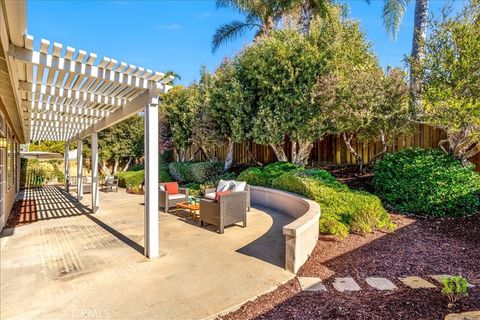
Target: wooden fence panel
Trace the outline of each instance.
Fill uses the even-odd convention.
[[[355,159],[351,154],[345,145],[341,137],[334,135],[328,135],[322,140],[314,143],[309,161],[310,165],[355,165]],[[420,125],[416,131],[412,134],[398,137],[392,146],[388,147],[388,152],[395,152],[407,147],[428,147],[437,148],[440,140],[444,139],[446,135],[442,130],[425,125]],[[363,155],[364,163],[368,163],[381,148],[380,142],[374,142],[364,143],[353,139],[352,145],[357,152]],[[256,160],[264,164],[275,162],[276,158],[274,152],[269,146],[252,143],[250,147],[251,152]],[[234,164],[246,164],[251,163],[245,144],[234,143]],[[224,161],[227,153],[227,145],[225,144],[216,148],[215,155],[219,161]],[[476,165],[476,170],[480,172],[480,153],[469,160]],[[206,158],[201,151],[197,151],[194,156],[195,161],[206,161]],[[288,140],[285,145],[285,152],[290,160],[291,156],[291,144]],[[188,148],[186,154],[189,159],[195,150]]]

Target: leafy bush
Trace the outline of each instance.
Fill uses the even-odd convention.
[[[447,277],[442,280],[442,293],[447,296],[448,302],[448,308],[452,308],[455,304],[457,302],[463,297],[468,296],[468,283],[466,279],[461,276],[453,276],[451,277]]]
[[[346,236],[351,232],[366,234],[378,229],[387,230],[393,229],[394,225],[391,220],[389,215],[383,207],[379,198],[366,192],[352,190],[337,181],[331,174],[324,170],[314,169],[308,170],[299,169],[282,174],[272,182],[272,187],[283,190],[296,193],[314,200],[319,204],[321,209],[320,226],[320,232],[342,236]]]
[[[249,168],[239,174],[238,179],[240,181],[245,181],[249,184],[258,186],[271,187],[274,179],[287,172],[298,169],[299,167],[291,163],[285,162],[278,162],[271,164],[264,167],[255,167]]]
[[[20,183],[22,187],[38,187],[43,186],[51,182],[64,182],[64,173],[60,170],[59,166],[59,162],[54,160],[48,161],[41,161],[37,159],[21,159],[21,179]]]
[[[173,180],[170,175],[169,170],[169,164],[167,163],[162,163],[160,164],[159,173],[159,182],[169,182]]]
[[[119,172],[115,175],[118,177],[119,181],[119,186],[121,187],[125,187],[130,188],[137,187],[143,182],[144,176],[144,170],[140,170],[136,171],[131,171]]]
[[[187,183],[191,182],[202,183],[206,181],[211,180],[215,178],[220,175],[223,170],[223,164],[220,162],[174,162],[169,164],[169,171],[172,178],[180,183]]]
[[[430,149],[412,148],[414,149],[406,149],[394,154],[388,154],[375,166],[373,184],[376,192],[384,202],[400,212],[433,217],[458,216],[476,213],[480,208],[480,174],[475,172],[473,166],[462,166],[458,160],[438,150]]]

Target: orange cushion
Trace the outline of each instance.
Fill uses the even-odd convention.
[[[165,186],[166,191],[170,194],[177,194],[179,193],[179,189],[178,184],[177,182],[169,182],[164,184]]]
[[[223,191],[221,192],[216,192],[215,201],[219,201],[221,196],[224,195],[229,194],[232,192],[230,191]]]

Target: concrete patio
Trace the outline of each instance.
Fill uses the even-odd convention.
[[[127,194],[122,188],[118,193],[101,193],[100,211],[90,215],[90,196],[86,195],[81,204],[59,187],[50,186],[39,189],[29,190],[19,194],[24,206],[21,224],[13,228],[7,228],[2,231],[1,270],[1,319],[53,319],[76,318],[119,319],[202,319],[234,307],[290,279],[295,275],[284,270],[285,243],[281,228],[294,218],[258,206],[248,213],[248,225],[246,229],[237,226],[229,227],[222,236],[212,229],[201,228],[188,216],[159,213],[160,258],[150,260],[143,256],[144,226],[144,196]]]

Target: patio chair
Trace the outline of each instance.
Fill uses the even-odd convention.
[[[113,176],[106,176],[103,185],[103,187],[107,193],[110,189],[113,193],[114,188],[116,193],[118,190],[119,179]]]
[[[216,188],[206,188],[204,191],[204,198],[212,200],[215,200],[217,192],[225,191],[229,190],[235,192],[243,191],[247,192],[247,211],[249,212],[251,207],[250,192],[250,186],[244,182],[232,180],[221,180]]]
[[[159,206],[163,208],[166,214],[172,208],[176,207],[176,204],[182,202],[186,202],[188,198],[188,189],[184,188],[179,188],[177,182],[168,182],[164,183],[159,183]]]
[[[218,226],[220,235],[224,233],[224,227],[241,222],[244,229],[247,225],[247,218],[246,214],[247,210],[247,191],[239,191],[237,192],[231,192],[228,194],[224,194],[218,197],[218,200],[204,199],[200,199],[200,225],[202,226],[206,223]]]

